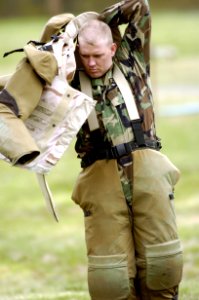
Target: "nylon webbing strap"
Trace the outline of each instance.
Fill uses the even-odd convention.
[[[124,75],[117,65],[114,65],[113,77],[122,95],[126,105],[129,115],[129,116],[132,121],[135,120],[140,119],[135,101],[135,100],[130,87]]]
[[[49,211],[57,222],[58,222],[58,216],[57,216],[53,202],[52,195],[48,185],[44,174],[37,173],[36,175],[38,180],[39,185],[43,194],[46,204],[47,207]]]
[[[114,65],[113,77],[124,99],[130,119],[131,119],[132,127],[134,135],[135,141],[137,142],[138,146],[143,146],[145,143],[143,131],[141,124],[141,120],[139,115],[134,97],[130,87],[124,75],[117,65]]]
[[[92,98],[93,98],[92,92],[92,88],[91,83],[89,79],[86,75],[85,73],[80,71],[79,73],[79,77],[80,81],[81,91],[87,95],[88,96]],[[95,109],[95,107],[91,112],[88,118],[88,122],[90,131],[93,131],[99,128],[99,125]]]
[[[140,120],[139,114],[137,108],[131,89],[125,77],[122,72],[117,65],[114,65],[113,77],[123,97],[130,117],[131,121],[138,120]],[[92,98],[93,97],[92,92],[92,88],[91,83],[89,79],[85,73],[80,71],[79,74],[80,84],[82,92],[83,92],[87,95]],[[95,110],[94,108],[88,118],[88,122],[90,130],[92,131],[99,128],[99,125]]]

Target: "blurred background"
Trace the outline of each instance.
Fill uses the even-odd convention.
[[[83,216],[80,210],[71,200],[71,192],[76,178],[80,170],[79,163],[73,148],[74,142],[56,166],[47,177],[53,195],[60,220],[58,224],[54,222],[47,210],[34,173],[12,167],[0,160],[0,300],[34,299],[53,299],[88,300],[87,283],[87,263],[84,239],[84,223]],[[176,187],[176,197],[175,201],[177,221],[180,235],[184,249],[184,273],[180,293],[180,300],[199,300],[198,276],[199,272],[199,162],[198,154],[199,148],[199,41],[198,37],[199,19],[199,5],[198,0],[162,1],[151,0],[152,28],[151,53],[151,65],[152,83],[156,113],[157,131],[162,140],[163,147],[162,151],[174,162],[181,172],[181,179]],[[68,12],[75,14],[88,10],[100,11],[109,5],[116,2],[105,0],[70,1],[64,0],[0,0],[0,75],[7,74],[13,72],[17,64],[23,56],[23,53],[15,53],[3,59],[4,52],[23,47],[30,40],[38,40],[42,30],[49,17],[59,13]]]
[[[110,5],[116,3],[115,1],[111,0],[103,0],[99,1],[95,0],[89,0],[85,1],[80,4],[79,1],[55,0],[16,0],[14,4],[12,0],[5,1],[1,1],[0,8],[0,17],[11,16],[22,16],[26,15],[30,16],[35,15],[50,15],[58,13],[65,11],[72,11],[75,13],[79,13],[85,10],[95,10],[99,11]],[[163,1],[149,0],[152,9],[159,10],[159,9],[163,10],[167,9],[172,10],[176,10],[178,11],[190,9],[194,10],[199,8],[198,0],[176,0],[171,2],[169,1]]]

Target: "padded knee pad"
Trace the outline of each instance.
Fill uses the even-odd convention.
[[[127,257],[126,255],[111,255],[107,256],[88,256],[89,261],[88,266],[88,276],[89,292],[92,300],[113,300],[129,299],[130,291],[130,284],[128,276]]]
[[[181,245],[179,240],[175,240],[160,244],[146,246],[146,283],[148,288],[152,290],[166,290],[173,287],[178,285],[180,283],[182,276],[182,267],[183,263],[182,250]]]

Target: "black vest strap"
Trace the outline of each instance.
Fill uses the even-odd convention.
[[[17,48],[19,49],[15,49],[11,51],[7,52],[4,53],[3,57],[5,57],[13,53],[19,52],[23,52],[25,50],[22,48]]]
[[[120,144],[116,146],[108,147],[102,148],[104,147],[99,147],[96,149],[88,153],[82,158],[81,165],[82,168],[86,168],[92,164],[97,160],[110,159],[119,159],[123,158],[131,153],[131,152],[141,148],[150,148],[155,150],[159,150],[161,149],[161,145],[160,141],[156,140],[148,140],[143,142],[145,143],[141,145],[143,146],[138,146],[138,144],[137,143],[133,141],[128,143]]]
[[[26,44],[34,44],[36,46],[40,46],[42,47],[38,49],[40,50],[47,51],[52,51],[52,46],[50,45],[45,45],[45,43],[32,40],[31,40]],[[4,53],[3,57],[5,57],[11,54],[18,52],[23,52],[24,50],[24,48],[19,48],[12,50]],[[51,37],[55,42],[59,39],[57,35],[55,35]]]
[[[138,147],[141,147],[145,145],[145,142],[144,135],[141,123],[141,119],[137,119],[139,120],[132,120],[131,122],[134,135],[135,142],[137,143]]]

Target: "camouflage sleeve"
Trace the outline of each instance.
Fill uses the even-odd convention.
[[[125,0],[120,2],[119,2],[107,8],[100,14],[100,18],[111,26],[111,27],[117,25],[126,24],[130,22],[139,22],[146,13],[149,13],[149,5],[147,0]],[[140,27],[142,27],[142,25],[140,22]]]
[[[120,40],[117,38],[116,42],[118,47],[115,57],[114,56],[115,61],[120,67],[130,84],[136,101],[141,120],[143,120],[142,125],[146,139],[154,139],[156,135],[154,120],[154,114],[151,88],[150,81],[150,46],[151,24],[150,12],[149,5],[147,0],[124,0],[105,9],[101,14],[101,20],[106,22],[112,30],[114,36],[116,29],[122,25],[121,30]]]
[[[138,50],[143,52],[146,65],[150,64],[149,63],[149,45],[150,39],[151,23],[149,5],[147,0],[124,0],[109,7],[104,10],[100,15],[100,19],[107,23],[111,27],[115,41],[118,45],[118,42],[125,41],[126,47],[130,51]],[[118,26],[124,24],[128,24],[123,37],[118,38],[119,35]],[[132,48],[132,41],[134,41],[134,44]]]

